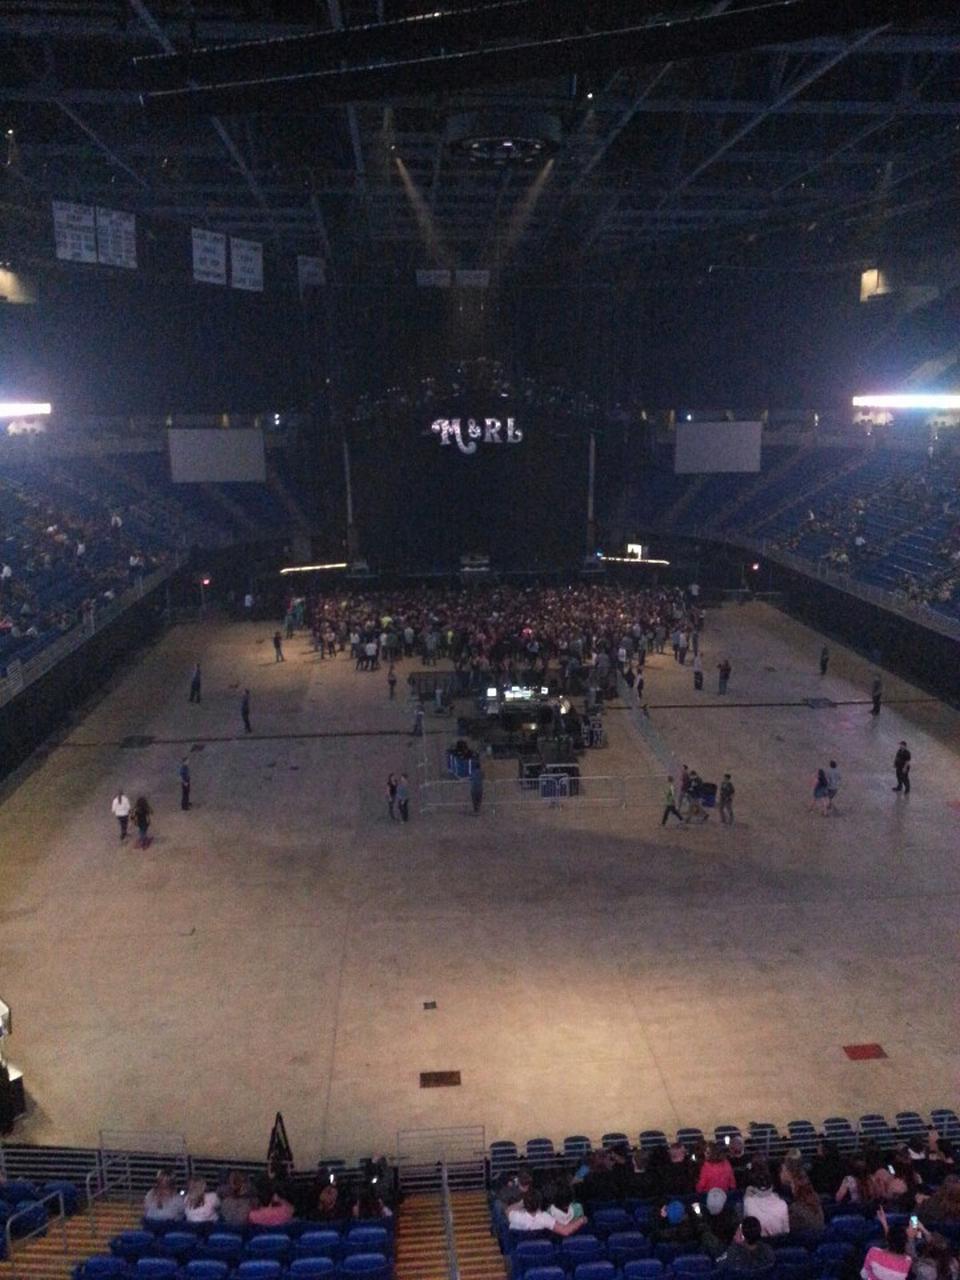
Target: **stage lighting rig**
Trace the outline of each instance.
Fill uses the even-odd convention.
[[[451,151],[461,154],[478,163],[498,165],[522,165],[545,161],[559,146],[563,134],[558,116],[545,112],[503,109],[494,111],[479,111],[457,114],[448,119],[445,131],[445,144]]]

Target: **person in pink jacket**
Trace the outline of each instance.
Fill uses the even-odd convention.
[[[707,1148],[706,1154],[696,1186],[696,1193],[703,1195],[716,1188],[728,1192],[736,1189],[736,1178],[732,1167],[728,1160],[722,1147],[712,1142]]]

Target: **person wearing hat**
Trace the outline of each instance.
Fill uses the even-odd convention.
[[[661,1207],[659,1220],[651,1234],[655,1244],[681,1244],[696,1243],[698,1234],[692,1215],[681,1200],[671,1199]]]
[[[718,1187],[714,1187],[707,1194],[705,1202],[706,1213],[702,1221],[700,1244],[703,1252],[715,1260],[725,1253],[732,1241],[738,1226],[739,1221],[735,1206],[725,1191]]]

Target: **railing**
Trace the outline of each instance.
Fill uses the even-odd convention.
[[[85,619],[59,638],[47,645],[25,663],[12,662],[10,675],[0,680],[0,706],[11,700],[30,684],[45,674],[68,655],[78,649],[175,573],[185,561],[178,556],[174,561],[139,579],[137,584],[108,606],[95,611],[89,620]]]
[[[99,1151],[97,1167],[89,1171],[84,1180],[86,1201],[88,1209],[92,1236],[95,1240],[98,1232],[97,1221],[97,1209],[100,1201],[107,1201],[115,1191],[122,1191],[127,1199],[132,1198],[132,1182],[129,1158],[125,1152],[110,1157]]]
[[[23,1208],[12,1214],[5,1224],[6,1257],[10,1265],[10,1274],[16,1276],[14,1238],[19,1246],[36,1237],[47,1234],[52,1224],[59,1223],[61,1232],[63,1254],[67,1254],[66,1210],[63,1191],[54,1191],[43,1196],[37,1201],[32,1201]],[[45,1206],[50,1202],[55,1202],[58,1206],[58,1213],[52,1217],[46,1209],[43,1222],[32,1229],[22,1233],[14,1231],[15,1224],[36,1215],[37,1204]]]
[[[449,1280],[460,1280],[460,1271],[455,1239],[452,1205],[450,1197],[449,1179],[446,1161],[441,1165],[442,1177],[442,1208],[446,1246]]]
[[[457,1190],[483,1189],[486,1183],[485,1132],[483,1125],[438,1129],[398,1131],[396,1160],[399,1186],[403,1193],[442,1193],[444,1180]]]
[[[618,670],[617,675],[617,687],[618,695],[627,708],[631,724],[656,761],[668,772],[672,770],[674,763],[672,754],[653,722],[646,707],[638,702],[635,688],[630,687]]]

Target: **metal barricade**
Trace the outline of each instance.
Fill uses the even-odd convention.
[[[481,1124],[440,1129],[400,1130],[397,1136],[397,1164],[399,1188],[404,1193],[442,1193],[445,1176],[449,1187],[459,1190],[484,1189],[486,1182],[485,1128]]]

